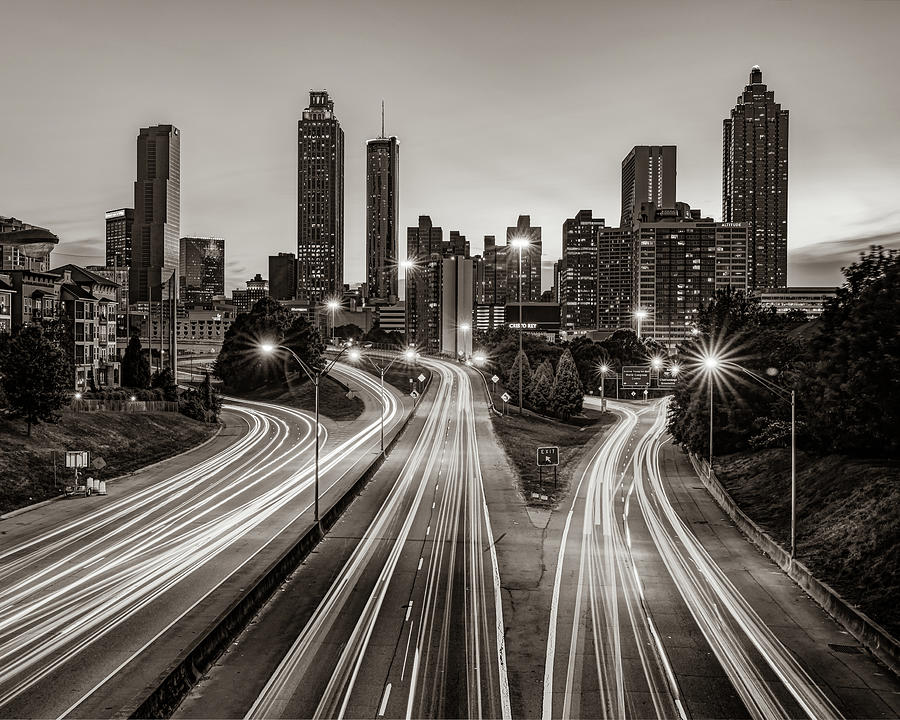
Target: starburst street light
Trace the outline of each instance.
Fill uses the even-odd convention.
[[[519,364],[518,368],[519,384],[518,394],[519,406],[519,414],[522,415],[523,389],[523,334],[523,317],[522,312],[523,308],[522,287],[522,254],[525,249],[530,247],[530,242],[528,238],[523,236],[518,236],[511,239],[509,245],[518,250],[518,293],[517,297],[519,306]]]
[[[651,360],[651,365],[654,369],[658,370],[662,368],[663,364],[663,359],[658,356],[654,356]]]
[[[601,413],[605,413],[605,376],[610,370],[610,366],[606,363],[602,363],[598,369],[601,376]],[[617,396],[618,394],[618,388],[617,390]]]
[[[331,319],[331,334],[332,344],[335,345],[335,313],[342,306],[339,300],[335,298],[332,298],[327,300],[325,304],[330,313]]]
[[[314,387],[315,423],[315,456],[314,475],[315,479],[314,486],[314,519],[320,535],[322,531],[319,514],[319,450],[320,446],[319,439],[319,389],[321,377],[328,374],[346,350],[359,353],[355,348],[351,349],[349,345],[345,345],[331,362],[323,368],[312,368],[306,363],[290,348],[284,345],[277,345],[267,342],[263,342],[258,345],[259,350],[268,355],[273,355],[278,350],[286,351],[290,354],[313,383]]]

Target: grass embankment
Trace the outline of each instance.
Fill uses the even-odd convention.
[[[24,421],[0,418],[0,514],[60,495],[65,485],[72,483],[74,470],[65,468],[65,450],[88,450],[92,457],[100,456],[108,463],[102,471],[91,470],[89,474],[98,479],[106,479],[123,474],[179,453],[201,443],[215,432],[217,426],[204,424],[177,413],[117,413],[112,412],[76,413],[66,410],[57,423],[43,423],[33,427],[31,437],[27,436]],[[56,481],[54,481],[54,454],[56,463]]]
[[[304,376],[303,383],[298,375],[293,375],[288,382],[265,386],[237,396],[250,400],[275,403],[292,407],[313,413],[315,409],[315,386]],[[326,374],[320,381],[319,396],[319,413],[332,420],[341,421],[354,420],[360,416],[365,407],[363,402],[359,397],[347,398],[348,388]]]
[[[896,601],[900,587],[900,465],[883,461],[856,460],[840,456],[816,457],[797,452],[797,556],[812,572],[894,635],[900,637],[900,605]],[[716,474],[743,511],[787,548],[790,542],[790,454],[786,449],[723,456],[716,464]]]
[[[572,475],[592,437],[605,426],[614,422],[614,417],[610,412],[603,416],[591,410],[585,410],[585,418],[578,418],[583,422],[589,423],[580,427],[526,412],[519,417],[516,409],[508,408],[509,415],[492,417],[494,431],[518,473],[521,488],[527,504],[535,506],[554,507],[566,496],[572,479]],[[543,483],[540,482],[540,471],[536,464],[536,449],[540,446],[559,446],[558,484],[555,488],[552,468],[543,468]],[[548,496],[547,500],[533,497],[532,492]]]

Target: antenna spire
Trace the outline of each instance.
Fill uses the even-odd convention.
[[[381,129],[381,138],[385,138],[384,131],[384,100],[382,100],[381,105],[381,110],[382,110],[381,114],[382,118]]]

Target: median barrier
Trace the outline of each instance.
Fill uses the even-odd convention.
[[[746,537],[751,541],[861,644],[890,669],[895,676],[900,676],[900,642],[871,618],[847,602],[843,597],[827,584],[817,579],[805,565],[794,558],[769,534],[744,513],[718,479],[714,472],[710,474],[708,463],[691,453],[690,458],[696,473],[710,494]]]
[[[321,515],[321,530],[314,524],[298,540],[267,567],[248,591],[230,603],[158,677],[155,681],[130,703],[115,714],[115,718],[168,718],[191,689],[244,629],[288,577],[297,569],[368,483],[381,466],[386,456],[403,435],[419,406],[417,401],[385,448],[385,453],[377,456],[348,490]],[[430,385],[430,380],[421,391],[423,396]]]

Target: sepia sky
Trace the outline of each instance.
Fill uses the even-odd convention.
[[[405,255],[405,228],[425,213],[445,230],[459,229],[479,252],[483,234],[502,236],[521,212],[543,227],[545,266],[561,254],[561,223],[583,208],[618,224],[620,162],[634,144],[678,145],[678,199],[720,220],[722,124],[755,63],[790,115],[789,172],[789,284],[838,284],[840,268],[871,242],[900,247],[900,93],[898,89],[900,2],[566,2],[489,1],[421,2],[203,2],[0,1],[0,213],[52,229],[61,239],[55,262],[102,263],[105,210],[132,205],[137,133],[141,126],[172,122],[182,133],[181,235],[214,235],[226,238],[227,288],[238,287],[255,272],[267,273],[267,255],[296,249],[297,123],[311,88],[327,88],[345,132],[345,282],[364,280],[365,140],[379,133],[381,99],[386,102],[386,132],[400,138],[400,255]]]

